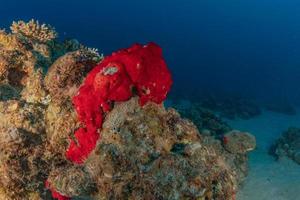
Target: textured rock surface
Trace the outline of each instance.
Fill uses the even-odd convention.
[[[56,38],[57,36],[57,32],[49,25],[44,24],[40,24],[39,22],[32,19],[27,23],[21,20],[22,21],[13,22],[11,29],[12,33],[17,34],[19,34],[29,38],[33,40],[36,40],[40,42],[45,42],[50,41]]]
[[[227,133],[223,136],[223,143],[226,150],[232,153],[238,154],[242,154],[246,153],[255,149],[256,145],[256,141],[254,136],[249,133],[245,132],[241,132],[237,130],[234,130]]]
[[[221,116],[230,119],[234,119],[238,118],[247,120],[248,119],[253,118],[261,114],[261,108],[256,104],[247,98],[237,97],[217,98],[211,97],[206,99],[201,103],[203,107],[207,108],[220,113]]]
[[[300,128],[292,127],[289,128],[289,129],[285,131],[279,139],[275,141],[273,145],[271,146],[270,153],[274,155],[278,159],[279,159],[286,156],[293,160],[297,163],[300,164]]]
[[[137,99],[134,98],[129,101],[115,106],[106,118],[103,127],[102,137],[95,150],[85,164],[85,169],[95,181],[98,192],[95,196],[95,199],[122,199],[126,198],[133,199],[183,199],[187,198],[212,199],[233,199],[239,181],[237,174],[238,172],[234,163],[225,161],[226,156],[238,159],[234,156],[225,151],[219,142],[210,137],[202,137],[193,123],[188,120],[180,118],[179,114],[173,109],[165,110],[162,106],[156,105],[151,103],[142,108],[138,104]]]
[[[211,111],[202,107],[203,106],[199,103],[193,103],[189,106],[184,107],[179,104],[181,103],[173,103],[172,106],[173,107],[181,114],[181,116],[189,119],[193,121],[202,134],[209,135],[213,136],[217,138],[222,138],[223,134],[233,129],[225,122],[219,117],[217,116]]]
[[[78,120],[78,114],[74,108],[72,100],[76,95],[86,76],[102,59],[94,50],[83,47],[75,39],[60,43],[51,36],[37,36],[39,31],[48,33],[53,30],[38,24],[35,25],[34,33],[30,33],[30,25],[36,21],[32,21],[27,24],[23,22],[14,25],[13,33],[0,32],[0,195],[0,199],[13,200],[66,199],[74,198],[99,199],[234,199],[239,184],[247,174],[247,157],[245,153],[233,154],[224,149],[222,142],[211,136],[200,134],[195,125],[191,121],[184,119],[173,109],[166,110],[160,103],[166,96],[167,88],[156,88],[162,85],[148,84],[149,80],[160,77],[158,67],[152,72],[145,73],[152,75],[138,79],[130,78],[140,85],[137,91],[131,90],[133,97],[129,96],[126,102],[108,102],[110,112],[105,112],[103,116],[103,126],[98,129],[101,134],[95,148],[83,163],[79,165],[68,160],[65,153],[70,145],[70,140],[77,142],[73,132],[86,126]],[[132,64],[137,68],[152,65],[144,57],[145,65],[137,65],[136,61],[128,63],[124,62],[125,66]],[[102,72],[108,76],[113,75],[115,70],[109,67]],[[119,100],[113,93],[111,100]],[[133,77],[138,78],[138,74],[133,70]],[[140,100],[136,92],[140,93],[143,98]],[[157,52],[146,56],[158,56]],[[147,98],[154,102],[147,103]],[[155,69],[146,67],[144,70]],[[161,60],[155,60],[162,65]],[[160,78],[157,83],[163,83]],[[92,86],[99,87],[98,83]]]
[[[0,156],[0,199],[6,200],[41,199],[51,199],[45,188],[45,182],[50,172],[67,163],[63,153],[68,146],[68,138],[78,126],[77,116],[75,115],[71,101],[72,94],[76,92],[76,88],[80,85],[85,73],[100,61],[101,57],[96,52],[81,45],[75,40],[69,40],[62,43],[55,40],[56,33],[47,26],[32,20],[28,24],[24,22],[14,23],[12,27],[12,33],[0,31]],[[49,72],[44,80],[45,73],[50,66]]]
[[[192,105],[197,105],[197,106],[211,111],[216,112],[223,118],[232,119],[230,120],[237,119],[246,119],[244,120],[250,119],[256,117],[260,115],[262,111],[259,105],[253,100],[249,99],[249,97],[243,97],[233,93],[223,91],[218,91],[215,93],[212,91],[205,91],[194,89],[189,90],[177,91],[173,92],[172,100],[176,100],[184,98],[188,99]]]

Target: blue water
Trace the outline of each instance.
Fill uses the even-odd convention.
[[[240,1],[234,0],[224,1],[202,0],[153,0],[149,1],[133,0],[124,1],[110,0],[87,0],[83,1],[75,0],[49,0],[39,1],[35,0],[27,1],[12,0],[8,1],[1,0],[0,13],[0,27],[9,27],[12,21],[20,19],[27,20],[34,18],[55,26],[61,37],[74,37],[89,46],[95,47],[105,54],[109,54],[116,49],[129,46],[135,42],[145,43],[152,40],[162,46],[166,60],[173,73],[175,84],[173,90],[180,88],[186,90],[197,88],[199,89],[232,91],[262,99],[287,99],[291,102],[300,104],[300,89],[299,85],[300,73],[300,1],[294,0],[250,0]]]

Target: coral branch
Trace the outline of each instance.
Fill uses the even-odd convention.
[[[12,33],[19,34],[23,35],[23,36],[31,38],[41,42],[47,42],[52,40],[56,38],[57,37],[57,33],[54,28],[53,29],[50,25],[44,24],[40,24],[39,21],[32,19],[27,23],[23,21],[21,21],[13,22],[12,26],[10,27],[12,32]]]

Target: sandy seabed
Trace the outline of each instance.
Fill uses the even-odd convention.
[[[265,111],[259,117],[248,120],[243,120],[227,121],[230,125],[236,129],[247,131],[255,135],[257,140],[257,149],[250,154],[249,161],[249,174],[244,183],[237,196],[237,200],[300,200],[300,165],[299,165],[288,159],[283,159],[276,162],[273,157],[268,154],[268,149],[272,142],[280,136],[282,132],[290,126],[300,127],[300,109],[298,109],[297,115],[291,116]]]

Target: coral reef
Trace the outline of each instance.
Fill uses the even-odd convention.
[[[239,154],[243,154],[247,152],[255,149],[256,145],[256,140],[254,136],[246,132],[241,132],[237,130],[234,130],[224,134],[223,139],[223,143],[226,150],[232,153]]]
[[[102,124],[104,114],[110,110],[110,105],[117,101],[122,101],[127,100],[136,93],[140,98],[141,106],[149,101],[160,103],[164,100],[171,86],[172,82],[170,74],[162,57],[162,51],[156,44],[151,43],[143,46],[136,44],[129,48],[120,50],[112,55],[107,57],[88,74],[85,81],[79,90],[78,95],[73,98],[73,103],[79,118],[84,127],[76,130],[75,135],[76,141],[72,140],[69,148],[66,153],[67,157],[74,162],[78,163],[82,163],[87,156],[94,148],[99,137],[99,130]]]
[[[72,198],[89,199],[234,199],[239,185],[247,173],[247,152],[252,149],[253,139],[249,134],[238,136],[228,136],[230,143],[215,139],[214,134],[201,134],[191,121],[183,118],[173,108],[165,109],[162,103],[166,97],[172,83],[171,75],[163,59],[160,47],[153,43],[144,46],[136,44],[127,49],[122,49],[103,59],[94,49],[86,48],[75,40],[60,42],[55,40],[56,34],[50,26],[40,24],[33,20],[27,23],[21,21],[12,26],[12,33],[0,32],[0,199],[11,200],[28,200],[51,199],[67,200]],[[215,129],[217,135],[223,135],[227,126],[217,120],[204,127],[222,126]],[[244,151],[234,152],[225,148],[228,144],[232,147],[242,147]]]
[[[186,199],[233,199],[239,183],[247,173],[246,160],[246,153],[233,154],[225,150],[220,142],[210,137],[200,135],[196,127],[188,120],[180,118],[179,114],[173,109],[166,110],[160,105],[149,103],[142,107],[138,104],[138,97],[122,103],[117,103],[104,120],[101,136],[96,148],[81,167],[80,171],[78,167],[60,169],[65,173],[57,173],[49,179],[56,191],[67,196],[85,197],[90,188],[96,189],[88,195],[93,199]]]
[[[289,115],[293,115],[297,114],[297,112],[295,108],[288,102],[284,101],[276,101],[278,102],[274,102],[266,104],[265,107],[267,110],[278,113]]]
[[[257,116],[261,114],[261,110],[256,104],[249,100],[245,98],[237,97],[218,98],[212,97],[208,97],[210,98],[204,99],[201,103],[203,107],[216,111],[220,113],[222,117],[225,117],[229,119],[236,119],[234,118],[246,119],[246,120]]]
[[[1,120],[0,131],[0,172],[1,176],[0,183],[0,188],[5,191],[5,198],[0,194],[0,199],[22,199],[24,194],[26,193],[28,199],[31,194],[36,192],[44,187],[44,181],[47,176],[49,169],[43,156],[45,136],[46,136],[44,129],[44,110],[42,105],[34,105],[21,101],[11,100],[0,103],[0,116]]]
[[[190,102],[192,103],[188,106],[184,106],[180,105],[180,103],[175,101],[172,105],[180,114],[182,117],[187,118],[193,121],[202,134],[213,136],[220,139],[222,138],[224,134],[232,129],[230,126],[219,117],[217,116],[211,111],[202,107],[203,106],[199,103]]]
[[[37,21],[33,19],[27,23],[21,20],[16,22],[13,22],[10,28],[13,34],[19,34],[25,37],[31,38],[32,40],[36,40],[44,43],[52,40],[56,38],[57,37],[57,33],[54,28],[53,28],[49,25],[45,24],[41,24]]]
[[[97,55],[93,52],[86,49],[81,49],[75,51],[69,52],[57,59],[51,66],[45,78],[45,86],[52,98],[52,101],[58,104],[64,103],[65,101],[70,100],[75,96],[76,92],[87,74],[97,63],[100,60],[97,60]]]
[[[68,52],[79,50],[84,52],[79,57],[77,54],[77,59],[87,59],[83,57],[94,57],[94,61],[98,62],[101,60],[101,56],[94,50],[83,46],[78,41],[73,39],[60,42],[54,38],[57,35],[51,32],[55,32],[46,25],[41,25],[32,19],[29,23],[22,22],[16,23],[12,26],[13,33],[8,33],[2,30],[0,32],[0,84],[7,83],[15,87],[20,90],[24,87],[28,78],[36,69],[41,68],[43,72],[46,72],[51,65],[61,56],[65,55]],[[44,36],[48,40],[42,39],[37,39]],[[47,34],[52,35],[54,37],[47,36]],[[31,27],[36,27],[36,29],[31,29]],[[46,32],[47,29],[52,34]]]
[[[224,92],[220,91],[216,92],[199,91],[199,90],[188,91],[184,90],[185,94],[182,94],[182,91],[176,92],[176,91],[171,95],[173,95],[171,99],[176,101],[184,97],[189,100],[193,104],[199,104],[198,106],[211,111],[219,114],[223,118],[232,119],[230,120],[239,119],[243,119],[245,120],[253,118],[261,114],[261,109],[257,103],[253,100],[248,97],[241,96],[241,95]]]
[[[8,33],[4,31],[0,31],[0,117],[1,121],[0,128],[0,189],[0,199],[47,199],[44,185],[51,170],[67,162],[63,154],[68,145],[68,138],[78,126],[78,121],[71,102],[72,92],[76,93],[76,89],[80,84],[86,73],[90,70],[101,60],[101,56],[96,52],[79,44],[76,40],[69,40],[62,42],[54,40],[54,37],[46,37],[45,34],[49,29],[44,25],[36,24],[36,28],[31,30],[35,33],[30,34],[31,26],[36,21],[30,21],[22,30],[17,31],[16,22],[12,27],[14,33]],[[44,33],[37,38],[37,29]],[[45,79],[45,71],[49,71],[48,72]],[[49,38],[47,41],[41,39]],[[26,28],[26,35],[24,32]]]
[[[276,157],[278,159],[282,158],[283,157],[287,157],[293,160],[297,163],[300,164],[300,128],[292,127],[289,128],[289,129],[284,132],[283,133],[281,137],[274,142],[270,149],[270,153]]]

